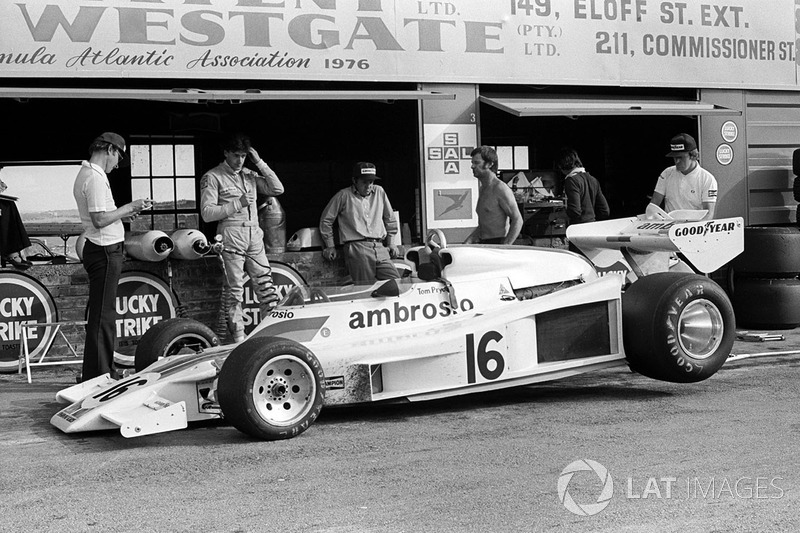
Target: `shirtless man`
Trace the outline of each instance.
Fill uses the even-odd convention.
[[[476,209],[478,217],[478,228],[466,238],[465,243],[496,244],[513,244],[519,235],[522,227],[523,220],[510,187],[496,176],[498,158],[495,149],[489,146],[480,146],[471,152],[471,167],[474,175],[480,182]]]

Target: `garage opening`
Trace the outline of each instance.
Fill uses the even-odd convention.
[[[667,156],[670,139],[678,133],[685,132],[699,138],[699,116],[706,114],[730,114],[736,112],[697,100],[695,90],[650,90],[609,89],[601,94],[585,88],[534,88],[521,92],[519,87],[481,86],[481,143],[496,146],[527,146],[529,169],[553,170],[556,153],[563,145],[575,148],[588,172],[599,180],[610,205],[612,217],[632,216],[644,212],[660,172],[674,163]],[[714,155],[701,153],[701,159]],[[519,169],[500,169],[509,172]]]

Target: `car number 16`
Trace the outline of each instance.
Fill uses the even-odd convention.
[[[501,376],[505,367],[505,362],[503,356],[499,351],[487,349],[490,342],[498,342],[503,339],[503,335],[496,331],[488,331],[481,336],[478,342],[476,351],[475,340],[475,335],[471,333],[466,336],[466,345],[467,383],[476,383],[476,367],[481,376],[487,380],[495,380]]]

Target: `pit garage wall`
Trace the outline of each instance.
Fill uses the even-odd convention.
[[[792,193],[794,174],[792,168],[793,151],[800,147],[800,96],[797,92],[714,90],[703,90],[701,96],[702,100],[742,111],[742,116],[709,116],[701,118],[701,164],[716,176],[719,186],[717,217],[743,216],[747,226],[766,225],[795,225],[797,205]]]
[[[421,84],[420,89],[427,91],[436,91],[456,95],[454,100],[433,100],[420,102],[420,159],[422,182],[420,205],[425,226],[421,230],[441,229],[449,242],[463,242],[477,226],[476,206],[478,191],[478,182],[472,174],[470,153],[479,143],[478,86],[473,84]]]
[[[741,115],[705,115],[700,118],[699,135],[701,165],[716,177],[718,184],[718,200],[715,214],[716,218],[743,216],[747,224],[747,143],[746,118],[744,114],[744,92],[740,90],[701,90],[699,100],[711,103],[742,113]]]
[[[746,196],[747,225],[794,225],[796,221],[797,202],[793,198],[792,190],[794,177],[792,166],[793,151],[800,147],[800,96],[797,92],[747,91],[743,94],[746,122]]]

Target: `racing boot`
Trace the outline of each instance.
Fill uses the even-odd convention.
[[[258,277],[256,285],[256,294],[259,304],[260,316],[262,319],[267,316],[270,311],[276,307],[280,299],[271,276],[267,274]]]
[[[234,343],[241,343],[245,338],[245,334],[242,307],[239,302],[233,302],[227,310],[227,321],[229,333]]]

